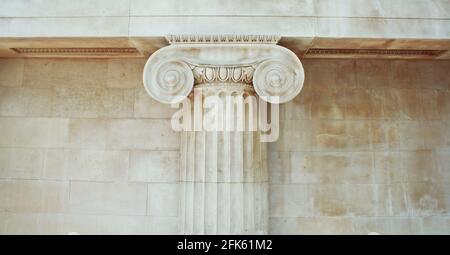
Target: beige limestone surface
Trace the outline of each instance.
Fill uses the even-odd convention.
[[[155,101],[145,94],[140,78],[145,60],[136,59],[92,60],[70,59],[1,59],[0,65],[0,234],[66,234],[73,231],[83,234],[179,234],[180,201],[179,134],[170,129],[171,108]],[[374,231],[383,234],[450,234],[450,83],[448,72],[450,65],[448,61],[364,60],[312,60],[303,60],[306,80],[302,92],[293,100],[281,106],[281,129],[279,141],[269,145],[268,153],[270,234],[366,234]]]
[[[198,0],[177,1],[173,0],[164,1],[152,0],[116,0],[74,1],[68,0],[36,1],[18,0],[14,1],[2,0],[0,14],[0,37],[70,37],[155,36],[164,36],[168,34],[248,34],[251,30],[252,34],[281,34],[284,36],[307,37],[400,38],[450,39],[449,29],[450,3],[445,0],[370,0],[292,0],[284,1],[268,0],[260,1],[256,0],[246,1]]]

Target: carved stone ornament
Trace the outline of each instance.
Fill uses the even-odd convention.
[[[167,38],[172,45],[160,49],[151,55],[144,68],[144,85],[148,93],[156,100],[163,103],[174,103],[179,102],[189,95],[193,89],[194,85],[215,84],[219,83],[226,84],[236,84],[251,85],[262,99],[272,103],[284,103],[294,98],[301,91],[304,80],[304,72],[301,62],[293,52],[276,44],[279,38],[275,36],[172,36]]]
[[[235,127],[239,123],[252,123],[253,119],[261,123],[269,116],[263,111],[253,114],[253,109],[261,110],[265,104],[258,100],[258,107],[250,108],[253,96],[257,93],[260,98],[274,104],[270,108],[277,109],[270,113],[270,135],[278,139],[278,103],[286,102],[297,96],[303,86],[304,74],[302,64],[293,52],[276,44],[279,38],[275,36],[172,36],[167,39],[172,44],[153,53],[144,67],[144,85],[149,94],[158,101],[164,103],[177,103],[189,96],[193,106],[187,103],[187,111],[179,110],[190,127],[180,134],[180,189],[183,195],[180,200],[180,231],[184,234],[268,234],[269,210],[267,155],[267,146],[263,139],[269,133],[261,128],[242,132],[225,132],[238,130],[200,128],[210,121],[219,123],[226,127]],[[248,106],[249,114],[224,114],[207,106],[207,99],[216,98],[225,105],[226,112],[228,95],[234,95],[234,99],[250,98]],[[200,93],[204,100],[195,101],[196,93]],[[245,106],[240,109],[245,113]]]

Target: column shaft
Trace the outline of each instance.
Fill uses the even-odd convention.
[[[181,136],[181,185],[182,189],[181,210],[181,226],[183,234],[268,234],[268,181],[266,147],[266,143],[260,143],[260,131],[184,131]],[[225,122],[230,120],[223,118]]]

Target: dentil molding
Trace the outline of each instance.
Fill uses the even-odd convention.
[[[169,36],[168,41],[172,44],[160,49],[151,55],[144,68],[143,78],[146,90],[153,98],[162,103],[175,103],[181,101],[190,94],[196,85],[221,84],[235,84],[250,85],[262,99],[272,103],[284,103],[294,98],[301,91],[304,80],[304,72],[301,62],[295,54],[286,48],[276,45],[280,37],[275,36],[225,35],[221,36]]]

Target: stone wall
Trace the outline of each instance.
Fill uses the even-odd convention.
[[[373,231],[385,234],[413,234],[450,233],[450,112],[450,62],[362,60],[352,61],[314,60],[305,63],[307,81],[303,90],[295,100],[283,106],[284,120],[279,141],[270,145],[269,167],[271,176],[270,203],[270,232],[274,234],[366,234]]]
[[[76,232],[83,234],[178,234],[179,196],[179,134],[171,131],[169,119],[174,110],[151,99],[144,90],[141,79],[144,59],[83,60],[51,59],[1,59],[0,64],[0,233],[61,234]],[[304,89],[295,100],[281,107],[282,127],[280,140],[269,145],[270,199],[270,232],[274,234],[365,234],[374,231],[384,234],[450,233],[450,109],[450,62],[439,61],[307,60],[304,64],[307,78]]]
[[[62,234],[75,231],[84,234],[140,234],[147,233],[170,234],[177,233],[179,136],[170,129],[171,109],[156,103],[147,95],[142,84],[142,71],[145,60],[78,60],[18,59],[14,60],[1,60],[0,69],[0,151],[0,233],[29,233]]]

